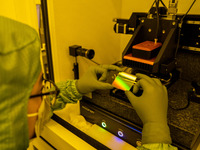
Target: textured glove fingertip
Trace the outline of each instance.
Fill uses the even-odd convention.
[[[130,91],[125,91],[125,93],[129,100],[133,99],[132,98],[133,93]]]
[[[131,92],[127,90],[126,89],[125,93],[127,97],[131,97],[129,96],[133,93]]]
[[[133,91],[131,92],[136,93],[139,91],[140,87],[137,83],[133,86]]]
[[[120,72],[124,70],[123,69],[116,66],[116,69],[115,70]]]
[[[105,81],[106,79],[106,77],[102,76],[99,78],[99,81]]]

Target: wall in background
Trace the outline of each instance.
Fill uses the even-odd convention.
[[[120,36],[115,34],[113,28],[114,23],[112,19],[121,16],[121,0],[100,0],[102,1],[94,0],[86,0],[88,1],[81,0],[77,0],[73,1],[69,0],[63,0],[55,1],[57,0],[48,1],[49,12],[50,28],[53,53],[53,59],[55,76],[55,80],[57,81],[69,79],[73,79],[73,72],[72,70],[74,61],[74,57],[69,56],[69,46],[74,45],[80,45],[84,48],[95,49],[95,56],[93,60],[101,64],[110,64],[116,61],[120,60]],[[91,65],[97,65],[82,57],[78,57],[79,68],[81,76],[86,69]]]

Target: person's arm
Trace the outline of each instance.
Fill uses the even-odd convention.
[[[54,111],[55,110],[63,109],[66,105],[68,103],[78,103],[76,102],[82,99],[82,94],[81,94],[77,91],[76,84],[77,81],[75,80],[66,80],[68,81],[63,81],[56,83],[56,84],[60,90],[60,92],[52,106],[52,110]]]
[[[154,144],[143,144],[142,146],[138,146],[137,149],[140,150],[178,150],[178,148],[173,146],[169,144],[160,143],[156,143]]]
[[[143,123],[142,138],[142,146],[137,148],[139,149],[146,148],[144,147],[151,149],[166,149],[167,146],[169,150],[170,149],[175,148],[170,145],[172,143],[169,128],[167,122],[168,97],[167,90],[165,86],[161,83],[159,79],[151,78],[145,75],[141,74],[136,74],[136,75],[140,80],[134,85],[133,92],[127,91],[125,92],[133,107],[136,111]],[[142,88],[143,92],[141,96],[136,96],[132,93],[137,93],[140,88]]]
[[[111,84],[103,82],[107,79],[107,75],[109,71],[114,70],[120,71],[122,70],[118,67],[113,65],[100,65],[96,66],[91,66],[82,77],[78,80],[72,80],[62,81],[56,84],[60,90],[60,93],[57,98],[52,108],[53,112],[55,110],[61,109],[65,107],[67,103],[75,103],[80,100],[82,99],[82,95],[88,93],[95,91],[93,90],[102,89],[100,90],[108,89],[112,89],[113,87]]]

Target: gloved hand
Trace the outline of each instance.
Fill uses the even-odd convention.
[[[118,67],[113,65],[100,65],[98,66],[93,66],[88,69],[88,70],[76,83],[77,90],[82,94],[85,94],[93,91],[99,89],[111,89],[114,87],[111,84],[103,82],[104,81],[108,78],[107,77],[108,71],[112,71],[110,70],[117,71],[122,71],[121,68]],[[98,78],[99,76],[99,80]]]
[[[136,75],[140,80],[134,85],[133,92],[127,91],[125,93],[139,116],[143,123],[142,139],[142,143],[144,144],[153,143],[163,143],[170,144],[171,140],[169,128],[167,124],[167,118],[168,100],[168,96],[166,87],[162,85],[162,84],[159,79],[153,78],[151,78],[145,75],[141,74],[136,74]],[[143,91],[142,95],[138,97],[133,94],[133,93],[137,93],[138,91],[142,86]]]

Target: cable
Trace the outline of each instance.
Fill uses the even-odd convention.
[[[155,42],[156,44],[158,39],[159,25],[159,0],[154,1],[156,2],[156,10],[157,22],[156,31],[155,38]]]
[[[82,57],[87,59],[98,65],[100,65],[100,64],[86,57]]]
[[[194,0],[190,7],[183,17],[182,16],[181,22],[183,22],[183,20],[188,13],[191,9],[196,1],[197,0]]]
[[[175,52],[175,59],[179,48],[180,40],[181,31],[183,22],[184,19],[189,12],[196,1],[197,0],[194,0],[192,4],[191,5],[188,10],[182,18],[181,17],[180,25],[178,33],[178,37],[177,46]]]
[[[161,0],[159,0],[165,8],[167,11],[167,8],[163,1]],[[154,4],[155,4],[156,0],[155,0],[149,10],[148,13],[148,15],[150,11]]]
[[[149,10],[148,13],[149,14],[151,9],[155,3],[157,1],[155,0]]]
[[[160,1],[165,8],[166,10],[167,8],[163,1],[161,0]]]
[[[160,80],[162,83],[162,84],[166,86],[166,85],[170,84],[170,82],[172,78],[172,73],[169,73],[169,78],[168,79],[160,78],[158,76],[151,74],[150,73],[150,77],[156,78]]]
[[[98,65],[100,65],[100,64],[90,59],[89,60]]]

